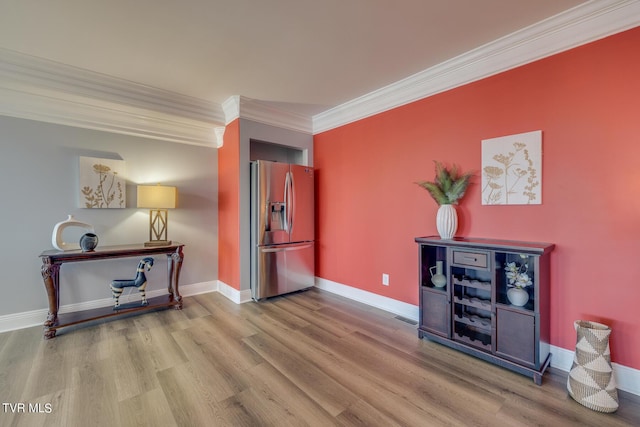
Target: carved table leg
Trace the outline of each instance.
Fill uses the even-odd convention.
[[[179,303],[174,307],[179,310],[183,308],[182,298],[179,292],[179,278],[181,270],[183,259],[183,255],[181,246],[176,251],[176,252],[171,255],[172,263],[172,275],[170,276],[170,280],[173,294],[174,296],[174,300]]]
[[[52,264],[50,258],[43,258],[43,264],[41,268],[41,271],[45,287],[48,295],[49,309],[47,317],[44,323],[44,339],[49,339],[55,337],[56,331],[53,326],[57,325],[58,321],[59,297],[59,273],[60,265],[56,264]]]

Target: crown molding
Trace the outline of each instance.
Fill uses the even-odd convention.
[[[215,128],[241,117],[265,124],[309,134],[315,134],[350,123],[531,62],[640,25],[640,3],[636,0],[593,0],[392,84],[311,117],[283,110],[269,103],[234,95],[221,105],[47,60],[0,48],[0,114],[15,117],[168,141],[213,147],[222,143]]]
[[[226,99],[221,105],[224,113],[225,119],[225,126],[237,119],[240,118],[240,111],[241,97],[237,94]]]
[[[230,97],[221,104],[225,115],[225,124],[228,124],[237,118],[241,118],[282,128],[309,134],[312,134],[312,122],[311,117],[284,110],[274,106],[268,102],[260,101],[242,96],[235,95]]]
[[[15,117],[65,125],[182,143],[214,147],[216,140],[213,128],[223,123],[224,117],[220,107],[206,101],[151,87],[4,49],[0,49],[0,114]]]
[[[224,135],[226,128],[225,126],[214,127],[214,131],[216,139],[216,148],[220,148],[223,146],[224,142]]]
[[[312,121],[313,135],[383,112],[517,67],[640,25],[640,2],[636,0],[594,0],[542,21],[404,79],[313,116]]]

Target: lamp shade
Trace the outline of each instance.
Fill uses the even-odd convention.
[[[137,208],[164,209],[176,208],[177,202],[177,188],[172,186],[150,185],[139,185],[137,188]]]

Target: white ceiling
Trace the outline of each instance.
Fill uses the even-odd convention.
[[[407,77],[576,6],[587,2],[583,0],[203,0],[0,0],[0,47],[79,68],[220,104],[234,94],[269,103],[305,115],[314,115]]]

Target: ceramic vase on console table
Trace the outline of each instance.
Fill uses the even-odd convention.
[[[439,206],[437,213],[436,220],[436,224],[437,230],[439,234],[442,239],[452,239],[455,235],[458,225],[458,221],[457,212],[454,205],[450,204],[444,204]]]
[[[70,243],[65,240],[65,230],[74,228],[82,230],[86,232],[85,234],[94,234],[95,231],[92,225],[77,220],[74,216],[69,214],[66,220],[60,222],[55,225],[52,234],[52,243],[53,247],[61,251],[65,251],[82,249],[80,243]],[[95,243],[97,246],[97,235]]]
[[[94,251],[97,246],[99,241],[98,236],[94,233],[86,233],[81,236],[79,243],[80,247],[83,252],[90,252]]]
[[[458,169],[455,165],[448,169],[441,162],[435,161],[436,168],[435,181],[425,181],[417,182],[418,185],[426,189],[439,206],[436,217],[436,227],[441,239],[449,240],[454,238],[458,225],[458,216],[455,206],[463,197],[474,173],[459,173]]]

